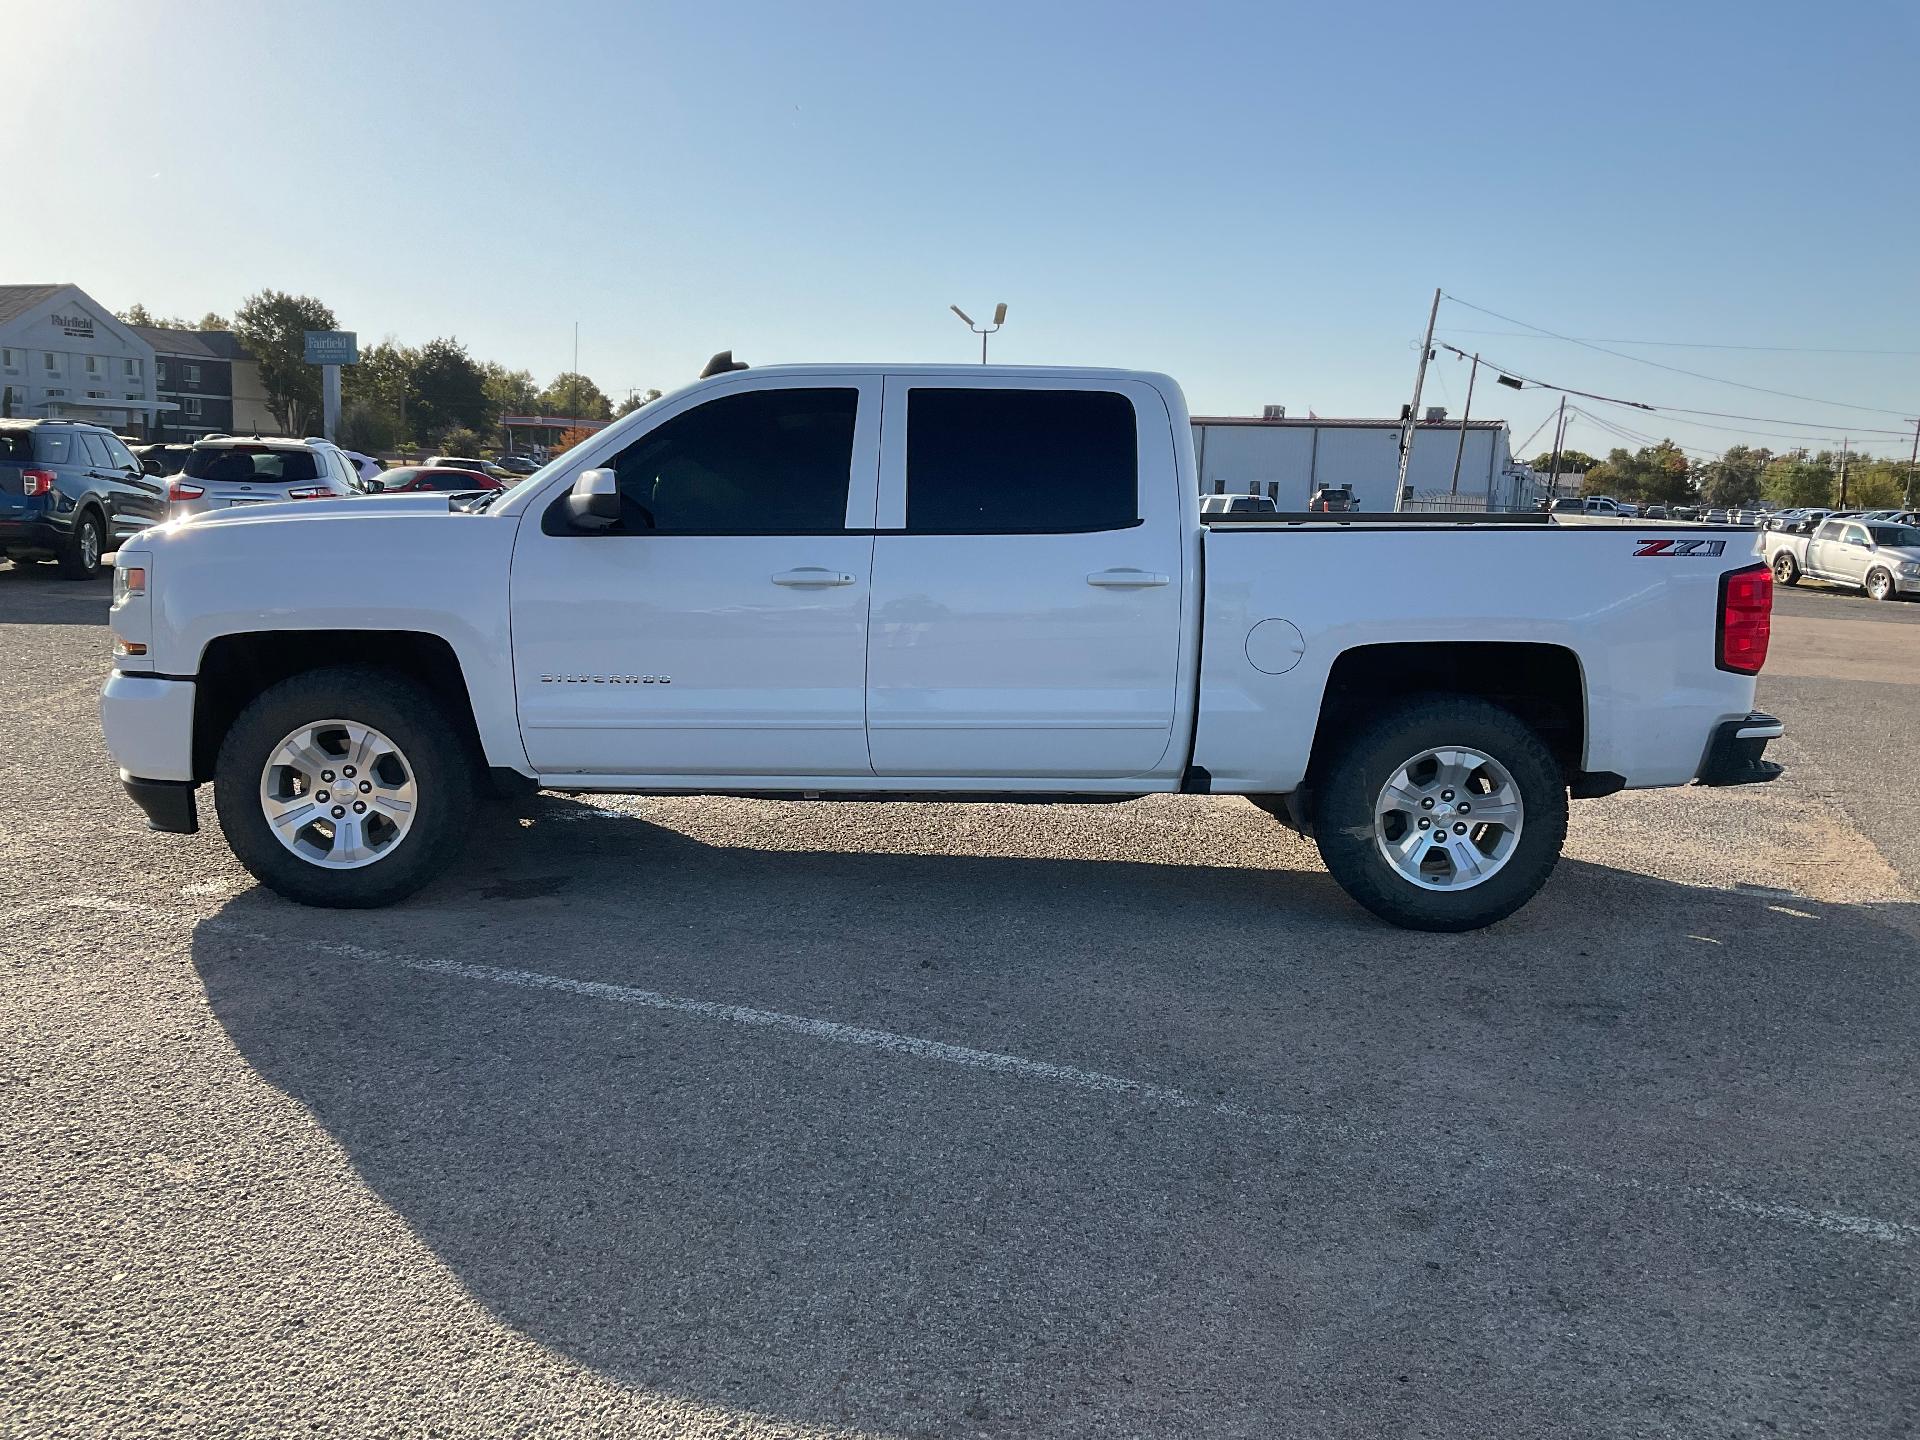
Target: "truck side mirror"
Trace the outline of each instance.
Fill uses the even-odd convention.
[[[616,471],[608,468],[594,468],[583,471],[572,485],[566,501],[567,514],[572,524],[583,530],[602,530],[612,527],[621,517],[621,502]]]

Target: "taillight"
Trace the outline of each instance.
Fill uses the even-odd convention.
[[[30,468],[22,470],[23,494],[28,497],[46,495],[52,492],[57,479],[56,472],[48,469]]]
[[[198,498],[205,494],[205,488],[176,478],[169,484],[168,495],[169,501],[180,501]]]
[[[294,500],[328,498],[333,498],[333,492],[330,488],[323,486],[315,486],[288,490],[287,497]]]
[[[1762,563],[1724,574],[1720,582],[1720,607],[1716,645],[1716,665],[1722,670],[1751,675],[1762,670],[1769,647],[1773,581],[1770,569]]]

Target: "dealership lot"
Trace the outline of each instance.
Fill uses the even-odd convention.
[[[1762,703],[1789,721],[1786,780],[1750,790],[1646,792],[1578,806],[1566,861],[1538,903],[1489,932],[1448,937],[1387,930],[1345,900],[1303,842],[1242,801],[962,807],[543,797],[477,832],[461,875],[388,912],[301,911],[256,889],[214,834],[150,837],[112,780],[92,713],[106,652],[106,588],[0,565],[3,1028],[12,1041],[0,1076],[1,1434],[364,1432],[782,1435],[1902,1434],[1920,1419],[1912,1359],[1920,1342],[1920,1100],[1910,1066],[1920,1024],[1920,851],[1877,796],[1894,764],[1909,788],[1920,611],[1807,589],[1783,595]]]

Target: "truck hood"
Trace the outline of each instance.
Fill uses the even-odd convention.
[[[194,515],[175,523],[182,528],[199,529],[224,526],[342,518],[373,520],[403,516],[446,515],[453,513],[448,492],[424,492],[389,496],[350,497],[240,505]]]

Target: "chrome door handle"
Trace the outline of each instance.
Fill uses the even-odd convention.
[[[772,583],[788,587],[817,588],[844,586],[855,583],[855,577],[848,573],[831,571],[823,567],[802,567],[777,573],[771,577]]]
[[[1131,568],[1115,568],[1088,574],[1085,580],[1089,585],[1112,588],[1142,588],[1164,586],[1170,584],[1170,577],[1163,573],[1149,572]]]

